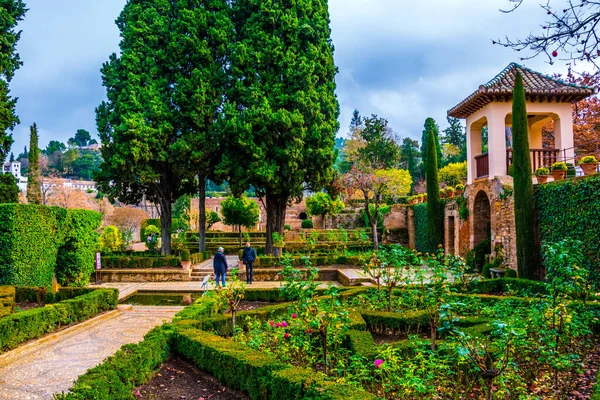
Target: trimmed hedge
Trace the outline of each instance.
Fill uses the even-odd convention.
[[[13,312],[15,305],[15,288],[12,286],[0,286],[0,317],[2,317],[10,314]]]
[[[18,286],[28,286],[51,287],[54,272],[57,268],[57,277],[62,284],[84,286],[88,283],[93,267],[93,259],[97,236],[95,230],[100,223],[101,215],[93,211],[77,210],[69,210],[61,208],[35,205],[3,204],[0,208],[0,277],[0,283]]]
[[[0,351],[9,350],[28,340],[36,338],[63,326],[88,319],[99,313],[116,307],[118,296],[118,289],[100,289],[69,300],[65,300],[58,303],[9,315],[0,319]]]
[[[36,205],[4,204],[0,206],[0,259],[0,284],[19,286],[36,286],[51,287],[61,238],[60,237],[59,214],[65,215],[65,210],[55,207],[48,207]]]
[[[355,354],[368,359],[374,359],[377,354],[377,347],[372,335],[370,332],[349,329],[345,337],[343,342],[345,347],[346,347]]]
[[[99,236],[96,230],[100,227],[102,220],[102,216],[100,213],[83,210],[72,210],[68,209],[61,228],[65,233],[64,241],[58,252],[56,267],[56,271],[57,281],[64,286],[84,286],[88,284],[91,276],[95,269],[94,263],[97,244]]]
[[[332,254],[328,255],[316,255],[309,258],[313,266],[330,266],[335,264],[344,265],[350,265],[357,266],[362,265],[361,257],[355,256],[348,256]],[[254,266],[263,268],[268,267],[280,267],[284,257],[264,256],[259,256],[255,261]],[[303,256],[294,256],[292,259],[292,265],[296,267],[304,266]],[[242,260],[242,251],[239,251],[239,259]]]
[[[34,303],[45,303],[48,293],[48,289],[44,287],[15,287],[15,298],[16,302],[22,302],[26,301]]]
[[[206,332],[192,329],[183,329],[174,334],[174,350],[200,368],[214,375],[221,383],[245,392],[253,399],[270,399],[341,400],[376,399],[376,397],[358,388],[325,381],[323,375],[307,369],[292,367],[284,364],[272,357],[241,344]]]
[[[542,242],[551,243],[570,238],[581,241],[584,254],[584,265],[590,272],[590,280],[596,288],[600,288],[600,242],[600,211],[600,174],[591,176],[553,182],[542,185],[537,185],[534,195],[536,208],[539,216],[539,225]]]
[[[424,311],[419,310],[417,311],[410,311],[399,313],[395,312],[361,311],[361,315],[366,322],[368,330],[372,332],[381,332],[387,329],[391,330],[395,334],[401,333],[418,332],[428,328],[430,322],[429,315]]]
[[[102,269],[143,269],[154,268],[177,267],[181,267],[181,262],[179,258],[174,256],[142,257],[130,256],[104,256],[102,259]]]
[[[103,364],[89,370],[78,378],[68,393],[55,395],[55,399],[62,400],[93,400],[134,399],[133,391],[136,386],[146,383],[153,375],[155,371],[168,357],[170,353],[170,331],[164,327],[156,327],[146,334],[143,341],[137,344],[124,345],[114,356],[107,358]]]

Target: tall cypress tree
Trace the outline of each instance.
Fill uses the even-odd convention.
[[[428,136],[431,131],[434,135],[434,140],[436,152],[438,167],[442,162],[442,154],[439,136],[439,128],[436,122],[433,118],[427,118],[424,125],[424,129],[422,133],[421,148],[422,169],[423,171],[422,176],[426,175],[426,172],[428,163],[427,161],[429,152],[428,151]]]
[[[512,111],[513,121],[512,131],[513,135],[514,201],[514,209],[516,228],[516,243],[518,274],[520,278],[534,279],[536,267],[536,252],[533,244],[534,232],[534,208],[532,174],[528,136],[528,127],[525,90],[521,73],[516,74],[513,96],[513,107]]]
[[[15,30],[18,23],[23,20],[24,16],[27,11],[25,4],[22,0],[4,0],[0,2],[0,104],[0,160],[5,160],[10,150],[13,141],[11,132],[19,122],[15,109],[17,99],[10,96],[9,84],[13,77],[15,72],[22,64],[16,49],[17,43],[20,38],[21,32]]]
[[[229,145],[224,158],[224,168],[228,170],[232,187],[238,193],[249,185],[254,186],[266,201],[267,231],[266,254],[279,253],[273,246],[273,233],[283,234],[287,202],[301,197],[304,187],[317,192],[331,181],[333,174],[335,136],[338,130],[339,105],[335,93],[335,68],[328,5],[326,0],[271,1],[257,0],[238,0],[231,3],[235,30],[230,69],[234,83],[228,93],[229,105],[227,109],[229,124],[226,131]]]
[[[430,245],[430,251],[434,253],[438,245],[443,244],[443,232],[442,228],[443,224],[442,215],[442,204],[439,189],[440,191],[438,172],[438,164],[436,148],[435,144],[436,142],[434,131],[430,130],[427,145],[428,153],[426,169],[427,201],[428,229]]]
[[[42,204],[41,181],[39,154],[39,146],[38,148],[39,137],[36,124],[35,123],[30,128],[29,172],[28,173],[27,199],[30,204]]]

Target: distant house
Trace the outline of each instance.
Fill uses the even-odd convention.
[[[21,163],[18,161],[14,161],[12,162],[7,162],[3,164],[2,169],[3,174],[9,173],[13,175],[17,180],[17,184],[19,188],[22,192],[26,192],[27,186],[27,178],[21,175]]]

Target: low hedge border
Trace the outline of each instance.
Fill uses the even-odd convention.
[[[371,333],[369,332],[350,329],[346,334],[343,341],[344,346],[357,355],[371,360],[375,358],[377,354],[377,346]]]
[[[178,257],[172,256],[150,257],[122,256],[104,256],[102,259],[102,269],[141,269],[154,268],[177,267],[181,267],[181,261]]]
[[[363,263],[361,257],[357,256],[322,255],[324,256],[316,256],[310,257],[310,261],[313,266],[319,266],[342,265],[361,266]],[[254,266],[263,268],[270,267],[280,267],[284,257],[260,256],[255,261]],[[294,256],[292,259],[292,265],[295,267],[304,267],[304,256]],[[242,260],[242,250],[239,253],[239,259]]]
[[[98,289],[83,295],[57,303],[13,314],[0,318],[0,352],[11,350],[24,342],[41,336],[63,326],[88,319],[104,311],[113,309],[117,306],[118,294],[118,289]]]
[[[381,332],[387,329],[391,330],[393,334],[397,334],[401,333],[405,334],[415,332],[413,333],[419,332],[429,327],[430,320],[427,312],[419,310],[417,311],[409,311],[398,313],[394,313],[374,311],[360,311],[361,315],[365,321],[369,331],[374,332]]]
[[[48,293],[48,289],[44,287],[15,287],[15,300],[17,303],[26,301],[36,303],[44,303],[47,301]]]
[[[56,400],[92,400],[134,399],[133,391],[136,386],[146,383],[160,366],[168,358],[171,349],[170,342],[171,331],[168,325],[157,327],[146,334],[143,341],[136,344],[129,344],[124,346],[113,356],[106,359],[103,364],[89,370],[78,378],[68,393],[59,394],[54,396]]]

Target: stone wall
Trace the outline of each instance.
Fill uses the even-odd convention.
[[[114,269],[105,269],[100,271],[100,279],[103,283],[114,282],[156,282],[179,281],[187,281],[191,280],[190,275],[190,271],[184,271],[180,269],[124,269],[120,270]],[[91,280],[95,280],[94,276]]]

